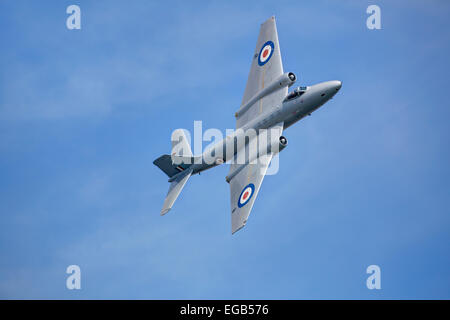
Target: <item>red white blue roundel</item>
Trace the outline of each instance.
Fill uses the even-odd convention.
[[[247,204],[251,198],[254,192],[255,188],[254,184],[251,183],[246,186],[243,189],[239,197],[238,202],[238,207],[240,208]]]
[[[259,54],[258,59],[258,63],[261,67],[262,66],[267,63],[270,59],[274,51],[274,43],[271,41],[267,41],[262,47]]]

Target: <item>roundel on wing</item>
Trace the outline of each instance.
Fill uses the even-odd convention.
[[[261,67],[262,66],[267,63],[270,59],[274,51],[274,43],[271,41],[266,41],[268,42],[264,43],[260,50],[258,57],[258,63]]]
[[[247,204],[251,198],[254,192],[255,188],[253,184],[251,183],[246,186],[243,189],[238,199],[238,207],[240,208]]]

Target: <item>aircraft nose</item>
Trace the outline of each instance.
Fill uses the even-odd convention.
[[[342,81],[335,80],[334,82],[333,80],[333,87],[335,90],[335,92],[339,91],[342,86]]]

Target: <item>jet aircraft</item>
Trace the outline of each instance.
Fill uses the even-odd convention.
[[[298,78],[291,72],[284,72],[282,62],[275,19],[271,17],[261,25],[255,51],[253,55],[249,74],[241,105],[235,114],[237,130],[212,146],[199,155],[193,157],[188,141],[182,129],[175,130],[172,136],[172,154],[159,157],[154,162],[169,178],[170,186],[161,211],[162,216],[170,210],[189,178],[193,175],[227,162],[231,162],[229,174],[225,177],[230,186],[231,212],[231,232],[234,233],[245,226],[267,170],[272,159],[287,146],[287,139],[282,135],[283,131],[301,119],[315,111],[329,100],[340,90],[342,83],[336,80],[323,82],[309,86],[301,86],[288,93],[288,88],[292,86]],[[249,148],[253,141],[257,141],[257,148]],[[247,132],[257,133],[252,135]]]

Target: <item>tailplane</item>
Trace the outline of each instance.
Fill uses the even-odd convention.
[[[161,215],[163,215],[167,213],[172,207],[182,190],[184,186],[192,174],[192,169],[189,169],[182,173],[178,174],[175,178],[171,183],[161,211]]]
[[[192,166],[194,163],[195,159],[192,154],[188,141],[183,130],[179,129],[173,132],[171,140],[172,140],[172,155],[164,154],[152,162],[163,171],[169,178],[170,186],[161,211],[161,215],[166,214],[172,207],[182,190],[187,181],[192,174],[193,170]]]
[[[161,156],[152,162],[158,167],[170,178],[183,171],[182,167],[177,167],[179,166],[172,164],[172,160],[170,155],[166,154]]]

